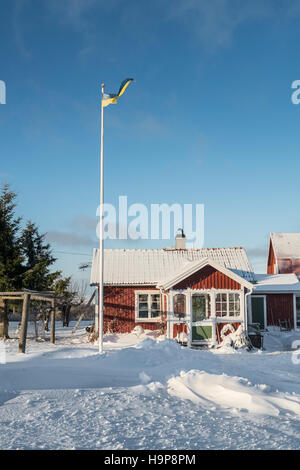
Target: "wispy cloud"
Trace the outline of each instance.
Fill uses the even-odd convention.
[[[172,7],[169,12],[169,17],[179,23],[184,24],[188,31],[198,38],[207,49],[213,50],[220,47],[226,47],[231,43],[236,29],[242,24],[250,20],[260,20],[272,14],[273,8],[272,3],[268,0],[253,0],[249,3],[242,0],[205,0],[179,0],[171,3]]]
[[[25,8],[29,6],[30,0],[14,0],[13,8],[12,21],[12,26],[14,38],[15,42],[20,53],[23,58],[27,60],[31,58],[31,54],[28,47],[25,42],[24,35],[22,16]]]
[[[268,253],[268,249],[267,246],[265,247],[259,247],[247,249],[247,252],[250,257],[262,259],[262,258],[266,258]]]
[[[76,216],[70,221],[69,226],[78,230],[84,230],[93,231],[93,233],[95,233],[97,225],[99,222],[99,218],[86,215],[79,215],[77,216]]]
[[[92,248],[96,245],[97,241],[96,240],[96,236],[93,238],[87,235],[81,235],[75,232],[50,231],[46,234],[46,238],[48,242],[57,244],[58,245],[68,247],[88,247]]]
[[[47,2],[47,6],[50,13],[56,16],[60,21],[60,22],[68,25],[75,29],[83,31],[83,30],[87,30],[90,25],[90,20],[88,16],[91,12],[91,10],[97,6],[101,6],[104,2],[101,0],[52,0],[49,2]]]

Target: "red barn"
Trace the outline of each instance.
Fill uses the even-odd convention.
[[[268,274],[281,274],[294,273],[300,277],[300,233],[271,233],[270,236],[268,257],[267,270]]]

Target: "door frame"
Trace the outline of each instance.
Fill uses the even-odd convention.
[[[268,328],[267,327],[267,307],[266,296],[265,294],[261,294],[259,295],[251,295],[250,298],[251,299],[250,302],[250,319],[249,323],[253,323],[252,312],[252,298],[263,298],[264,300],[264,304],[263,302],[264,308],[264,329]]]

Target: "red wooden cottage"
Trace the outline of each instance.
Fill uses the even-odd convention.
[[[206,343],[213,345],[219,343],[226,332],[236,330],[241,324],[246,330],[248,321],[258,323],[265,329],[270,325],[279,325],[279,320],[289,320],[292,327],[296,327],[295,295],[300,294],[300,284],[294,274],[269,276],[254,274],[244,248],[219,248],[185,249],[185,237],[176,237],[176,248],[145,250],[105,250],[104,277],[104,332],[108,331],[124,333],[132,331],[135,326],[139,325],[146,329],[156,330],[164,326],[167,337],[186,342],[190,345]],[[90,284],[97,287],[99,280],[99,250],[94,250]]]

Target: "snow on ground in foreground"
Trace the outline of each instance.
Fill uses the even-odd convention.
[[[300,447],[300,366],[292,363],[291,341],[300,338],[300,334],[271,332],[265,336],[266,351],[245,352],[226,348],[210,351],[183,348],[173,341],[156,338],[152,331],[138,337],[134,334],[106,335],[104,344],[105,354],[101,356],[97,354],[97,346],[88,343],[83,324],[75,335],[71,336],[71,328],[63,328],[57,323],[57,344],[50,345],[49,341],[37,342],[32,338],[28,340],[26,355],[17,355],[17,339],[5,342],[7,363],[0,366],[0,449],[233,449],[296,449]],[[17,325],[11,324],[10,335],[14,336]]]

